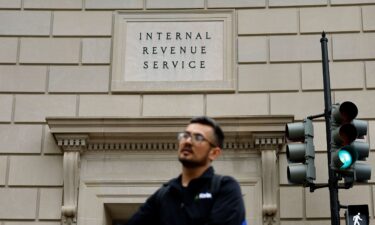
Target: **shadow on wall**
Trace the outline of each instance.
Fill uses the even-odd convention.
[[[139,203],[106,203],[104,206],[105,210],[106,220],[106,225],[125,225],[133,214],[134,214],[141,204]]]

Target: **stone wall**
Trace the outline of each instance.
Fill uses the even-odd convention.
[[[359,118],[369,120],[368,140],[372,151],[375,151],[375,0],[192,0],[186,1],[152,0],[0,0],[0,201],[0,225],[7,225],[55,225],[59,224],[62,200],[62,157],[45,123],[46,116],[88,116],[109,117],[191,116],[205,114],[211,116],[270,115],[293,114],[298,121],[309,115],[322,113],[324,105],[321,62],[320,34],[323,30],[328,33],[332,92],[333,102],[349,100],[355,102],[359,109]],[[236,43],[237,81],[235,92],[230,93],[152,94],[114,94],[111,90],[111,65],[113,22],[113,11],[118,10],[173,10],[179,9],[200,10],[235,9],[237,37]],[[312,194],[302,187],[289,185],[286,180],[286,164],[285,155],[282,151],[280,155],[280,190],[279,213],[281,224],[330,224],[328,190],[318,190]],[[341,204],[369,204],[372,221],[375,213],[374,200],[375,187],[373,178],[368,185],[357,185],[353,189],[340,191]],[[317,157],[317,182],[327,182],[327,170],[325,138],[325,127],[323,121],[316,121],[315,125]],[[369,161],[375,166],[374,153],[371,152]]]

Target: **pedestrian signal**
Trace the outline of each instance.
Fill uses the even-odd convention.
[[[349,205],[347,211],[345,212],[346,224],[347,225],[369,225],[369,212],[368,205]]]

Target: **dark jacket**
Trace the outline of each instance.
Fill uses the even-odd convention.
[[[191,180],[187,188],[182,187],[181,182],[181,176],[171,180],[151,196],[147,200],[133,216],[130,220],[127,225],[218,225],[241,225],[245,219],[245,210],[242,196],[239,184],[232,177],[224,176],[221,181],[221,185],[217,193],[211,193],[211,180],[214,175],[214,171],[211,166],[201,177]],[[161,189],[168,188],[165,190]]]

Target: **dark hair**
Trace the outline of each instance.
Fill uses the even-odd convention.
[[[205,116],[198,116],[200,117],[195,117],[190,120],[190,124],[196,123],[206,125],[212,127],[214,132],[215,143],[222,149],[223,148],[224,138],[224,134],[219,124],[213,119],[209,117]]]

